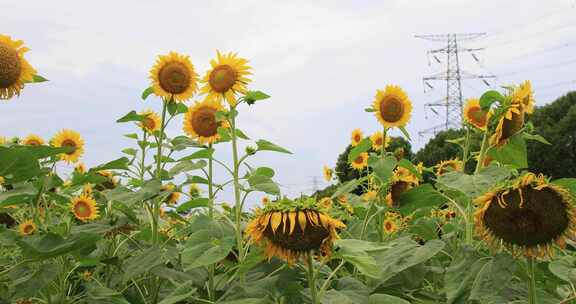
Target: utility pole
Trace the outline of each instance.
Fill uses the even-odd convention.
[[[446,93],[445,97],[435,102],[430,102],[425,104],[425,109],[428,108],[434,113],[439,114],[438,107],[444,113],[445,119],[443,123],[428,129],[419,132],[420,136],[430,133],[435,134],[442,130],[446,130],[452,128],[460,129],[463,122],[462,117],[463,105],[461,84],[463,80],[472,79],[481,79],[488,87],[490,84],[486,79],[496,78],[494,75],[476,75],[463,71],[460,66],[460,53],[468,52],[476,62],[480,62],[475,52],[484,50],[484,48],[463,48],[459,46],[459,42],[474,39],[485,35],[485,33],[463,33],[461,34],[423,35],[417,35],[414,37],[436,42],[443,42],[447,45],[439,49],[434,49],[427,52],[429,64],[430,66],[430,55],[438,63],[443,65],[444,69],[440,72],[429,76],[423,77],[424,90],[435,88],[431,83],[434,81],[444,81],[446,86]]]

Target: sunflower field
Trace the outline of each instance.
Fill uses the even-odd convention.
[[[526,141],[550,144],[524,120],[534,111],[534,99],[530,81],[485,92],[480,98],[467,100],[463,112],[466,134],[451,143],[460,147],[461,155],[428,168],[404,158],[403,152],[389,149],[391,129],[399,129],[407,140],[411,138],[405,128],[411,119],[412,101],[400,86],[387,85],[377,91],[372,101],[366,101],[366,112],[382,130],[366,136],[359,128],[352,131],[348,165],[359,177],[343,183],[335,183],[335,169],[324,166],[324,177],[337,188],[330,196],[287,197],[280,192],[273,168],[249,165],[264,153],[292,154],[289,150],[264,139],[254,140],[241,130],[242,112],[258,110],[259,103],[271,101],[270,96],[249,86],[253,70],[239,54],[217,52],[208,71],[198,72],[188,55],[171,52],[157,57],[150,70],[150,84],[140,96],[145,102],[162,104],[161,113],[138,108],[117,119],[117,123],[132,125],[134,132],[126,135],[134,144],[121,151],[125,156],[88,169],[81,161],[86,146],[81,134],[65,126],[49,140],[33,134],[23,138],[0,137],[0,303],[208,303],[237,304],[280,303],[289,304],[406,303],[576,303],[576,178],[553,179],[527,170]],[[22,41],[0,34],[0,98],[14,103],[25,87],[46,81],[24,57],[28,50]],[[180,134],[166,134],[167,126],[177,119],[184,123]],[[233,192],[233,202],[224,204],[219,197],[225,191]],[[471,149],[472,136],[483,138],[479,150]],[[215,150],[232,151],[227,159],[215,158]],[[267,194],[261,202],[254,203],[253,194]]]

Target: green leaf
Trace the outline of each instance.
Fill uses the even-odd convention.
[[[545,139],[545,138],[540,135],[536,134],[532,134],[525,132],[523,132],[523,137],[525,138],[523,139],[536,141],[547,145],[551,145],[551,143]]]
[[[478,273],[481,269],[491,258],[482,258],[471,248],[467,247],[463,247],[454,257],[450,265],[446,270],[444,277],[444,283],[447,301],[448,304],[457,303],[466,303],[469,296],[470,290]]]
[[[191,200],[184,203],[178,206],[176,210],[179,213],[183,212],[187,212],[192,209],[195,208],[204,207],[208,207],[210,202],[211,201],[207,198],[196,198],[198,199]]]
[[[255,190],[267,193],[267,194],[278,195],[280,194],[280,189],[278,185],[269,177],[264,175],[252,175],[248,178],[248,182],[250,186],[253,190]]]
[[[236,129],[236,135],[237,137],[245,140],[249,140],[250,139],[244,132],[239,129]]]
[[[124,134],[125,137],[133,139],[138,139],[138,134],[134,133],[129,133],[131,134]]]
[[[131,156],[136,156],[138,152],[136,149],[132,148],[125,148],[127,149],[123,149],[121,152]]]
[[[375,163],[371,164],[372,169],[374,174],[379,178],[382,183],[388,183],[388,182],[392,176],[393,169],[394,169],[397,163],[396,158],[392,156],[387,156],[383,158],[378,158]]]
[[[559,179],[552,181],[552,183],[560,186],[566,189],[572,193],[572,195],[576,197],[576,178],[563,178]]]
[[[72,152],[74,148],[70,147],[58,147],[60,148],[49,146],[42,145],[40,146],[19,146],[17,147],[25,150],[31,153],[35,158],[40,159],[47,158],[53,156],[55,156],[62,153]]]
[[[123,278],[125,282],[135,277],[148,271],[152,268],[163,263],[162,249],[155,247],[151,247],[126,260],[123,268],[125,272]]]
[[[137,112],[133,110],[116,121],[117,123],[121,123],[128,122],[137,121],[139,122],[143,120],[148,116],[144,115],[141,115],[137,114]]]
[[[254,171],[253,175],[260,175],[272,178],[274,177],[275,173],[273,169],[268,167],[259,167]]]
[[[84,233],[80,233],[73,235],[66,239],[63,238],[59,235],[50,232],[45,234],[23,239],[18,241],[18,245],[22,250],[22,255],[28,259],[37,261],[52,258],[74,251],[93,246],[101,238],[99,235]]]
[[[49,81],[49,80],[44,77],[40,75],[34,75],[33,78],[32,82],[35,83],[39,83]]]
[[[224,259],[230,252],[235,243],[234,237],[230,235],[222,235],[219,231],[210,229],[203,229],[195,232],[191,235],[185,245],[185,248],[182,254],[182,262],[186,270],[198,267],[207,266],[215,263]]]
[[[103,170],[128,170],[129,159],[125,157],[120,157],[122,158],[117,159],[90,169],[89,172],[97,172]]]
[[[257,150],[260,151],[274,151],[283,153],[292,154],[293,153],[289,151],[268,141],[264,140],[258,140],[256,144],[258,148]]]
[[[402,167],[408,170],[414,175],[418,177],[420,179],[422,178],[421,174],[411,161],[410,161],[406,159],[400,159],[402,160],[398,161],[398,166]]]
[[[503,289],[505,289],[513,278],[516,271],[516,264],[514,259],[508,254],[501,254],[497,255],[482,267],[475,279],[471,290],[469,300],[475,300],[480,303],[484,303],[483,299],[491,298],[498,295]]]
[[[519,169],[528,167],[527,152],[526,143],[522,134],[523,133],[518,133],[513,136],[509,138],[507,143],[502,147],[491,147],[488,151],[488,155],[502,164],[506,165],[510,165],[514,167]]]
[[[476,174],[470,175],[456,171],[449,172],[437,178],[438,186],[442,186],[460,191],[465,194],[470,198],[473,199],[490,190],[497,183],[511,176],[512,172],[508,169],[504,167],[492,165],[481,170]]]
[[[217,131],[220,138],[219,137],[218,142],[227,142],[231,140],[231,133],[229,128],[219,127],[218,127]]]
[[[576,257],[567,255],[569,256],[564,256],[559,258],[552,261],[548,264],[548,268],[552,274],[564,281],[573,284],[576,280]]]
[[[486,92],[481,96],[480,101],[480,105],[482,110],[485,111],[489,110],[489,109],[494,102],[498,102],[502,103],[503,102],[505,98],[499,92],[494,90],[491,90]]]
[[[8,191],[0,192],[0,208],[11,205],[16,205],[20,204],[25,203],[33,198],[37,195],[38,191],[32,184],[28,183],[19,183],[13,185],[13,189]]]
[[[90,287],[87,294],[87,303],[90,304],[131,304],[123,296],[121,293],[115,290],[94,284],[95,285],[89,285]]]
[[[194,288],[191,281],[189,281],[182,284],[177,287],[165,298],[161,301],[160,300],[159,304],[174,304],[185,300],[195,293],[196,292],[196,288]]]
[[[337,240],[336,245],[339,249],[334,258],[340,258],[353,265],[364,275],[377,279],[380,275],[380,271],[375,259],[366,252],[366,247],[373,248],[379,245],[368,242],[359,240],[350,239],[348,240]]]
[[[398,297],[393,296],[384,294],[371,294],[369,298],[368,304],[384,304],[382,303],[391,304],[410,304],[410,302]]]
[[[411,141],[411,140],[410,136],[408,132],[405,128],[405,126],[400,126],[399,128],[402,133],[407,140],[410,141]]]
[[[153,94],[154,90],[153,91],[153,87],[149,87],[147,88],[142,92],[141,97],[144,101],[145,100],[147,99],[149,95]]]
[[[424,184],[413,188],[405,192],[400,195],[400,205],[399,212],[403,215],[408,215],[415,211],[419,209],[437,206],[447,203],[447,199],[435,190],[431,184]]]
[[[194,162],[188,160],[184,160],[179,162],[171,168],[168,172],[170,176],[175,176],[181,173],[196,170],[203,168],[207,165],[206,161],[202,160],[198,161],[194,163]]]
[[[372,148],[372,144],[370,138],[364,138],[359,142],[357,146],[356,146],[349,152],[348,157],[348,162],[350,163],[354,161],[361,153],[368,151]]]
[[[57,263],[46,263],[44,264],[38,264],[37,266],[28,264],[19,265],[10,270],[7,277],[8,277],[11,289],[14,290],[13,298],[18,298],[23,297],[28,298],[37,295],[42,289],[55,280],[61,270]]]
[[[356,179],[354,179],[344,183],[332,194],[331,198],[333,199],[338,197],[341,195],[349,193],[355,189],[360,185],[360,181]]]
[[[376,112],[376,110],[372,107],[368,107],[370,108],[365,108],[364,111],[367,112],[371,113],[372,112]]]
[[[171,102],[167,104],[167,109],[170,115],[172,116],[184,113],[186,113],[188,110],[187,106],[183,103],[177,102]]]
[[[31,152],[26,149],[24,149],[17,147],[0,147],[0,176],[4,177],[7,183],[15,183],[27,180],[40,174],[40,167],[38,162]]]
[[[129,205],[129,204],[149,199],[157,195],[161,190],[161,183],[157,180],[150,180],[145,183],[138,191],[134,192],[129,189],[125,187],[120,186],[115,188],[111,190],[107,190],[102,192],[105,197],[110,201],[117,201],[122,202]]]
[[[244,97],[245,101],[246,99],[247,104],[251,105],[255,103],[257,101],[266,99],[270,98],[270,96],[261,91],[248,91]]]

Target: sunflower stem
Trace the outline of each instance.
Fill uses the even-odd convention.
[[[211,153],[208,159],[208,185],[209,207],[209,216],[212,221],[214,214],[214,202],[213,179],[213,157]],[[215,284],[214,279],[215,269],[215,265],[211,264],[208,268],[208,293],[210,301],[216,301],[215,290]],[[212,145],[210,142],[209,149],[212,149]]]
[[[462,162],[463,160],[462,172],[465,172],[466,170],[466,165],[468,160],[470,147],[470,128],[468,127],[466,127],[466,132],[465,143],[463,151],[463,157]]]
[[[144,181],[145,172],[145,168],[146,148],[146,144],[143,144],[141,147],[142,157],[140,167],[140,177],[142,184]],[[143,139],[144,143],[148,142],[147,141],[147,132],[144,128],[143,135]]]
[[[238,255],[238,263],[242,265],[243,259],[243,245],[241,224],[242,208],[240,189],[239,176],[239,162],[237,142],[236,129],[236,115],[232,114],[230,118],[230,125],[233,160],[234,165],[233,167],[233,171],[235,207],[235,213],[236,235]],[[240,273],[240,279],[242,286],[244,281],[244,275]],[[231,113],[235,111],[235,106],[231,106],[230,111]]]
[[[308,282],[310,290],[312,300],[312,304],[319,304],[316,288],[315,276],[314,273],[313,258],[311,253],[307,253],[308,278]]]
[[[165,123],[167,108],[168,103],[173,101],[173,97],[168,102],[164,99],[162,112],[160,133],[158,137],[157,157],[156,162],[157,163],[156,178],[161,181],[162,152],[162,144],[165,127]],[[158,244],[159,236],[159,232],[158,228],[159,218],[160,200],[153,200],[152,216],[152,244]]]
[[[487,148],[487,137],[488,139],[487,131],[485,131],[483,137],[481,148],[476,166],[475,170],[475,174],[478,173],[481,168],[482,168],[485,157],[486,152]]]
[[[528,303],[531,304],[536,304],[537,302],[536,288],[535,267],[535,261],[533,257],[527,257],[528,275],[529,279],[528,294]]]

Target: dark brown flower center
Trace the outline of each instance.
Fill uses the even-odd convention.
[[[178,94],[182,93],[186,91],[190,85],[191,79],[192,78],[190,72],[186,66],[182,63],[178,62],[170,62],[163,66],[159,72],[159,83],[162,88],[167,92],[174,94]]]
[[[209,84],[213,90],[219,93],[223,93],[227,91],[233,87],[237,79],[237,75],[235,71],[231,66],[227,65],[220,65],[213,69],[214,70],[210,73],[209,80]]]
[[[383,139],[382,137],[378,137],[375,141],[375,145],[377,146],[381,146],[383,143]]]
[[[329,231],[323,225],[314,226],[307,217],[306,229],[302,229],[299,223],[298,218],[299,213],[304,212],[302,211],[297,212],[295,227],[291,235],[289,232],[289,225],[286,225],[288,229],[284,230],[282,224],[274,233],[270,223],[265,229],[264,234],[270,241],[282,248],[301,252],[305,252],[313,250],[319,250],[324,240],[329,237]],[[316,211],[307,211],[312,213],[319,220],[319,213]]]
[[[34,230],[34,226],[30,224],[26,224],[24,227],[23,232],[26,234],[31,234]]]
[[[154,120],[149,116],[147,116],[142,120],[142,124],[143,124],[145,129],[150,130],[154,130],[156,126],[156,124]]]
[[[209,107],[201,107],[194,112],[190,120],[190,123],[195,132],[200,136],[204,137],[208,137],[213,136],[217,134],[217,130],[220,124],[216,119],[216,109]]]
[[[504,119],[502,127],[502,135],[500,139],[500,141],[506,140],[507,139],[511,137],[519,131],[523,127],[524,121],[524,113],[522,109],[520,114],[514,113],[512,113],[512,117],[511,120]]]
[[[89,203],[84,201],[78,201],[74,206],[74,210],[75,214],[79,217],[88,217],[91,215],[91,211]]]
[[[363,164],[364,160],[364,157],[361,155],[357,157],[356,158],[354,161],[355,163],[359,165]]]
[[[481,110],[481,108],[477,107],[471,107],[468,112],[468,115],[470,119],[475,125],[479,127],[483,127],[485,126],[487,121],[487,117],[486,112]]]
[[[34,139],[31,139],[27,141],[26,144],[32,146],[38,146],[42,144],[38,141],[39,140]]]
[[[69,152],[66,152],[66,154],[71,155],[76,151],[77,146],[75,141],[70,139],[66,139],[62,142],[61,146],[64,147],[70,147],[74,148]]]
[[[381,117],[384,121],[393,123],[399,121],[402,117],[404,113],[405,109],[404,110],[404,105],[401,100],[397,99],[394,97],[386,97],[380,101],[380,113]]]
[[[391,231],[393,227],[392,223],[388,221],[384,224],[385,226],[384,227],[386,231]]]
[[[559,237],[568,229],[569,219],[567,211],[562,198],[559,193],[552,189],[547,187],[540,190],[533,189],[532,187],[523,187],[522,192],[523,205],[520,208],[521,198],[519,190],[514,190],[502,197],[503,201],[507,204],[506,208],[502,208],[498,203],[495,196],[484,216],[484,225],[491,231],[493,235],[507,243],[516,245],[529,247],[546,244],[554,241]]]
[[[409,184],[406,182],[402,181],[398,181],[392,185],[390,190],[391,192],[391,196],[393,207],[399,207],[400,203],[400,195],[409,189]]]
[[[0,43],[0,89],[4,89],[9,87],[16,83],[20,76],[22,68],[18,53],[15,49],[7,45]]]

